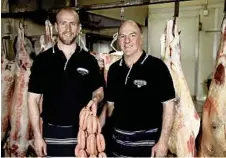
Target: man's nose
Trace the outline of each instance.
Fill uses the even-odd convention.
[[[71,31],[71,26],[72,25],[68,24],[66,26],[66,31]]]
[[[130,40],[129,36],[125,36],[124,42],[127,43],[131,42],[130,41]]]

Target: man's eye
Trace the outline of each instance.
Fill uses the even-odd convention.
[[[71,25],[75,26],[77,24],[74,22],[72,22]]]
[[[61,25],[66,25],[66,22],[60,22]]]

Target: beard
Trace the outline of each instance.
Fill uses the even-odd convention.
[[[66,33],[61,34],[59,35],[59,39],[62,43],[66,45],[70,45],[75,42],[75,41],[77,37],[76,35],[72,35],[71,37],[65,37],[64,34]]]

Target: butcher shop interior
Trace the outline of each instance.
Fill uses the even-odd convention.
[[[148,61],[151,56],[165,64],[173,84],[175,95],[173,102],[174,115],[172,121],[172,127],[166,142],[167,154],[162,156],[185,157],[203,156],[212,157],[226,157],[226,36],[226,0],[91,0],[1,0],[1,157],[33,157],[40,156],[35,138],[33,115],[30,112],[30,97],[40,89],[38,84],[34,85],[34,93],[30,94],[32,89],[31,79],[35,83],[46,78],[31,74],[35,71],[36,59],[39,63],[46,63],[41,56],[50,50],[63,51],[54,49],[60,39],[60,21],[58,26],[57,20],[60,9],[67,7],[75,11],[80,23],[78,32],[75,36],[76,45],[83,51],[89,53],[89,59],[81,59],[80,63],[88,63],[92,58],[102,71],[103,83],[106,87],[103,91],[104,96],[102,101],[97,102],[97,113],[93,112],[94,101],[92,105],[91,111],[87,112],[88,102],[73,116],[79,121],[76,126],[80,129],[75,134],[77,146],[73,151],[75,157],[100,157],[123,156],[123,154],[116,154],[111,155],[111,151],[121,151],[125,142],[121,141],[119,137],[114,138],[118,146],[112,145],[111,126],[106,124],[110,119],[109,108],[113,105],[113,118],[117,118],[117,98],[112,105],[108,98],[103,102],[110,91],[110,73],[116,63],[126,63],[126,54],[120,44],[121,38],[128,38],[120,31],[129,24],[132,28],[132,21],[139,27],[142,38],[141,48],[147,55],[142,63]],[[37,94],[40,98],[37,105],[39,128],[42,133],[42,109],[45,110],[45,95],[47,87],[43,91]],[[134,85],[140,88],[139,92],[143,94],[143,88],[157,83],[147,83],[142,80],[134,80]],[[124,76],[123,83],[130,83],[130,73],[136,70],[135,63]],[[156,66],[155,71],[144,72],[153,79],[157,76],[153,72],[161,74]],[[80,74],[85,75],[90,72],[82,67],[77,69]],[[130,148],[126,148],[122,153],[129,153],[136,147],[131,145]],[[131,100],[141,95],[131,92]],[[68,58],[63,69],[69,70],[71,63],[67,64]],[[129,120],[126,113],[130,111],[128,106],[124,114],[125,120]],[[93,82],[90,78],[83,81],[78,80],[82,85],[89,81]],[[163,85],[161,91],[157,88],[156,92],[167,93]],[[164,128],[164,103],[163,99],[163,121],[162,131]],[[103,114],[106,119],[103,125],[101,121]],[[146,110],[144,118],[148,118],[149,112]],[[150,97],[150,107],[152,100],[151,95],[145,95]],[[157,150],[155,145],[150,151]],[[87,123],[92,123],[92,130]],[[115,80],[120,79],[119,74],[117,78],[113,76]],[[118,91],[118,94],[129,96]],[[119,73],[120,65],[115,75]],[[95,94],[92,90],[90,97]],[[52,73],[45,70],[45,74]],[[150,112],[150,119],[152,116],[153,112]],[[135,34],[127,42],[134,38]],[[47,153],[51,149],[47,147]],[[83,86],[88,87],[91,83]],[[80,123],[83,118],[84,124]],[[115,81],[113,87],[117,86]],[[145,88],[145,93],[149,92]],[[146,120],[144,124],[150,122]],[[104,112],[106,106],[107,112]],[[48,140],[45,140],[48,146]]]

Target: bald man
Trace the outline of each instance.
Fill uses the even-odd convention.
[[[100,118],[101,120],[101,124],[104,125],[106,116],[111,117],[113,124],[112,138],[113,142],[112,147],[112,156],[135,157],[166,156],[168,149],[167,144],[170,132],[173,124],[174,106],[173,100],[175,97],[175,93],[171,76],[165,64],[159,59],[147,54],[142,48],[143,36],[141,27],[133,21],[128,20],[122,23],[118,31],[118,43],[121,49],[124,53],[122,59],[111,65],[108,73],[107,86],[107,97],[108,105],[103,110]]]
[[[79,125],[79,111],[90,102],[91,102],[93,110],[97,111],[97,105],[103,98],[102,78],[101,77],[98,64],[95,58],[76,44],[75,40],[80,30],[80,23],[78,14],[72,8],[63,8],[57,13],[56,18],[55,28],[59,36],[58,41],[53,47],[38,55],[32,66],[28,89],[28,98],[29,114],[34,135],[36,152],[38,153],[38,156],[75,157],[74,150],[77,143],[77,136]],[[43,96],[43,104],[41,116],[43,120],[43,133],[41,133],[39,124],[40,120],[38,104],[42,94]]]

